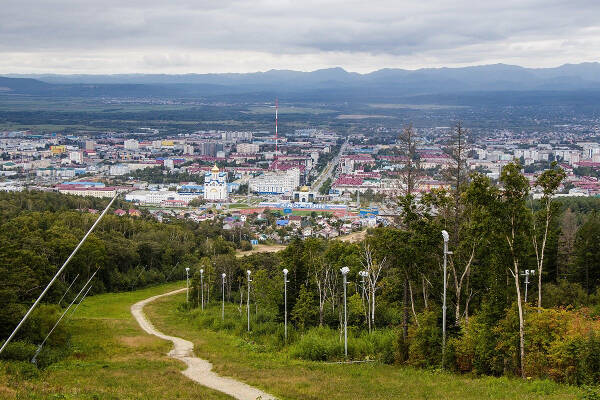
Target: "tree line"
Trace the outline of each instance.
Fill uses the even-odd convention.
[[[399,146],[408,160],[402,169],[402,193],[397,199],[400,212],[393,225],[371,229],[363,242],[355,244],[315,239],[296,240],[277,255],[258,255],[237,259],[231,255],[217,255],[202,260],[204,292],[200,290],[199,272],[193,278],[192,303],[199,306],[201,294],[218,303],[221,298],[221,274],[226,273],[226,301],[236,303],[242,319],[247,289],[246,270],[251,270],[253,279],[250,288],[253,319],[281,324],[283,320],[283,268],[289,270],[288,303],[291,324],[300,334],[299,343],[322,326],[342,333],[342,288],[340,267],[350,267],[348,293],[349,323],[355,333],[393,330],[395,339],[386,345],[387,360],[422,367],[440,367],[445,353],[445,369],[486,374],[548,377],[572,383],[594,383],[600,375],[600,337],[596,333],[600,308],[600,261],[598,250],[600,234],[599,198],[555,198],[566,174],[554,163],[530,182],[517,159],[504,166],[497,182],[482,173],[469,171],[466,160],[469,149],[467,131],[459,124],[451,132],[446,149],[453,163],[445,172],[450,188],[417,195],[418,182],[423,176],[419,164],[415,132],[410,126],[403,132]],[[444,350],[442,338],[443,248],[442,230],[449,232],[447,281],[448,289],[448,341]],[[539,200],[532,200],[532,188],[540,194]]]

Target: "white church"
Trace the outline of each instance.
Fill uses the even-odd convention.
[[[219,202],[228,200],[227,172],[220,172],[219,168],[215,164],[211,171],[205,173],[204,184],[204,196],[205,200],[212,202]]]

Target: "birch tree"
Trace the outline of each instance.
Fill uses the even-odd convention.
[[[557,162],[552,162],[552,168],[544,171],[536,180],[536,185],[542,189],[542,193],[541,204],[542,208],[540,212],[542,221],[541,232],[538,232],[536,220],[536,216],[533,217],[533,233],[532,237],[534,250],[536,255],[536,262],[538,278],[538,303],[537,301],[538,312],[541,312],[542,300],[542,276],[544,260],[550,223],[556,213],[556,209],[553,206],[552,198],[567,175],[562,168],[558,167]]]
[[[499,215],[504,227],[504,236],[509,249],[512,262],[512,266],[509,269],[511,275],[513,275],[516,292],[519,321],[519,337],[521,377],[525,379],[525,334],[523,304],[519,279],[520,275],[521,261],[526,257],[525,245],[526,241],[528,212],[526,210],[526,200],[529,194],[529,182],[521,172],[521,165],[517,162],[511,162],[502,169],[500,180],[502,187],[502,209]]]
[[[375,326],[375,313],[377,284],[381,274],[381,272],[386,263],[386,257],[379,261],[375,259],[372,249],[369,243],[365,243],[363,247],[361,263],[364,271],[366,272],[366,281],[369,289],[370,305],[370,309],[371,313],[370,317],[372,325]]]

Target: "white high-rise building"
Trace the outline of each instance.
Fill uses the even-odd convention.
[[[292,192],[300,183],[300,169],[295,168],[284,171],[269,172],[251,179],[249,181],[249,189],[253,192],[265,194],[282,194]]]
[[[124,141],[124,147],[126,150],[130,150],[135,151],[139,150],[139,143],[137,140],[133,139],[129,139]]]
[[[258,144],[248,143],[239,143],[236,148],[238,153],[247,154],[254,154],[259,152],[259,146]]]
[[[76,151],[74,151],[69,153],[69,158],[71,162],[78,164],[83,164],[83,156],[82,152]]]

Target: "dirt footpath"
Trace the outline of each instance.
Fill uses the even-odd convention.
[[[212,369],[212,364],[208,361],[195,357],[193,353],[193,343],[178,337],[169,336],[157,331],[144,315],[143,311],[143,307],[147,304],[161,297],[172,295],[185,291],[185,288],[145,299],[131,306],[131,312],[143,330],[150,334],[169,341],[173,342],[174,348],[167,354],[171,357],[182,361],[189,367],[182,372],[185,376],[202,385],[229,395],[237,399],[244,400],[275,400],[276,398],[258,389],[236,380],[232,378],[219,376]]]

